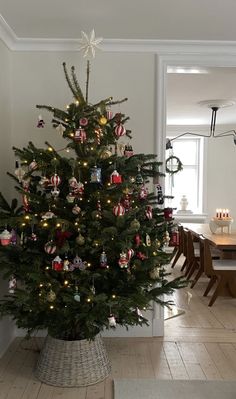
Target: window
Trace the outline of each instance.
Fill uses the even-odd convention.
[[[165,185],[165,193],[174,197],[169,204],[172,207],[180,211],[180,202],[183,195],[187,196],[188,204],[187,209],[192,211],[194,213],[198,214],[203,212],[203,161],[204,139],[200,137],[182,137],[173,141],[172,142],[172,147],[171,154],[167,154],[167,158],[170,155],[174,155],[180,159],[183,165],[183,170],[175,174],[166,174]]]

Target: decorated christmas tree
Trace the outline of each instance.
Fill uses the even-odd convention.
[[[5,271],[4,277],[9,280],[9,292],[0,303],[1,315],[11,315],[18,326],[25,329],[29,335],[40,329],[46,329],[52,337],[65,340],[93,339],[101,330],[114,327],[118,324],[124,326],[141,325],[148,322],[141,312],[152,307],[152,300],[165,306],[164,294],[170,294],[185,283],[181,278],[172,279],[165,269],[170,256],[164,251],[169,237],[168,224],[163,215],[163,197],[158,183],[158,189],[156,185],[160,172],[160,164],[155,155],[135,154],[131,144],[131,132],[127,127],[129,119],[122,112],[113,113],[112,109],[117,104],[123,104],[127,99],[118,101],[108,98],[94,104],[88,102],[89,68],[88,62],[85,97],[79,84],[73,66],[68,74],[65,62],[63,66],[66,80],[73,96],[73,100],[64,111],[48,105],[36,105],[41,111],[46,110],[53,114],[52,122],[56,132],[62,135],[66,143],[64,148],[58,150],[47,142],[45,148],[38,148],[31,142],[23,149],[15,148],[16,166],[15,173],[8,173],[16,181],[16,188],[23,202],[18,205],[15,198],[9,206],[2,193],[0,199],[1,244],[0,251],[1,268]],[[46,128],[43,118],[39,116],[38,129]]]

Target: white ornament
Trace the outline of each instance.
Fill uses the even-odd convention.
[[[116,321],[114,316],[112,315],[111,314],[108,318],[109,326],[112,327],[116,327]]]
[[[61,123],[56,127],[56,131],[57,130],[59,134],[63,135],[63,134],[66,129]]]
[[[87,57],[88,55],[92,55],[94,59],[95,55],[95,50],[101,42],[104,39],[100,38],[95,38],[95,34],[94,29],[90,32],[90,38],[85,32],[81,31],[82,39],[80,39],[81,46],[80,46],[79,50],[83,50],[84,52],[84,57]]]

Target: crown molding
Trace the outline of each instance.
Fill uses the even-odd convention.
[[[184,55],[232,55],[236,55],[236,41],[182,40],[164,40],[122,39],[104,39],[100,47],[104,52],[121,52],[152,53],[162,55],[175,55],[179,54]],[[13,30],[7,23],[0,13],[0,38],[11,51],[56,51],[78,51],[79,47],[79,39],[47,38],[21,38],[17,36]]]

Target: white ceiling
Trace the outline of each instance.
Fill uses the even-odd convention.
[[[18,37],[45,38],[79,38],[81,29],[87,32],[94,28],[98,35],[108,39],[118,38],[123,39],[164,39],[195,40],[236,40],[236,26],[235,22],[236,0],[0,0],[0,13]]]
[[[106,39],[128,39],[199,40],[236,41],[236,25],[235,21],[236,9],[236,0],[122,0],[6,0],[0,0],[0,14],[9,28],[17,38],[50,39],[80,39],[82,30],[88,33],[94,28],[97,36]],[[236,99],[236,68],[210,68],[207,74],[192,75],[174,74],[168,74],[167,97],[167,119],[170,124],[208,124],[210,120],[210,109],[198,106],[199,101],[210,99]],[[217,119],[219,123],[231,123],[236,125],[236,106],[218,110]]]

